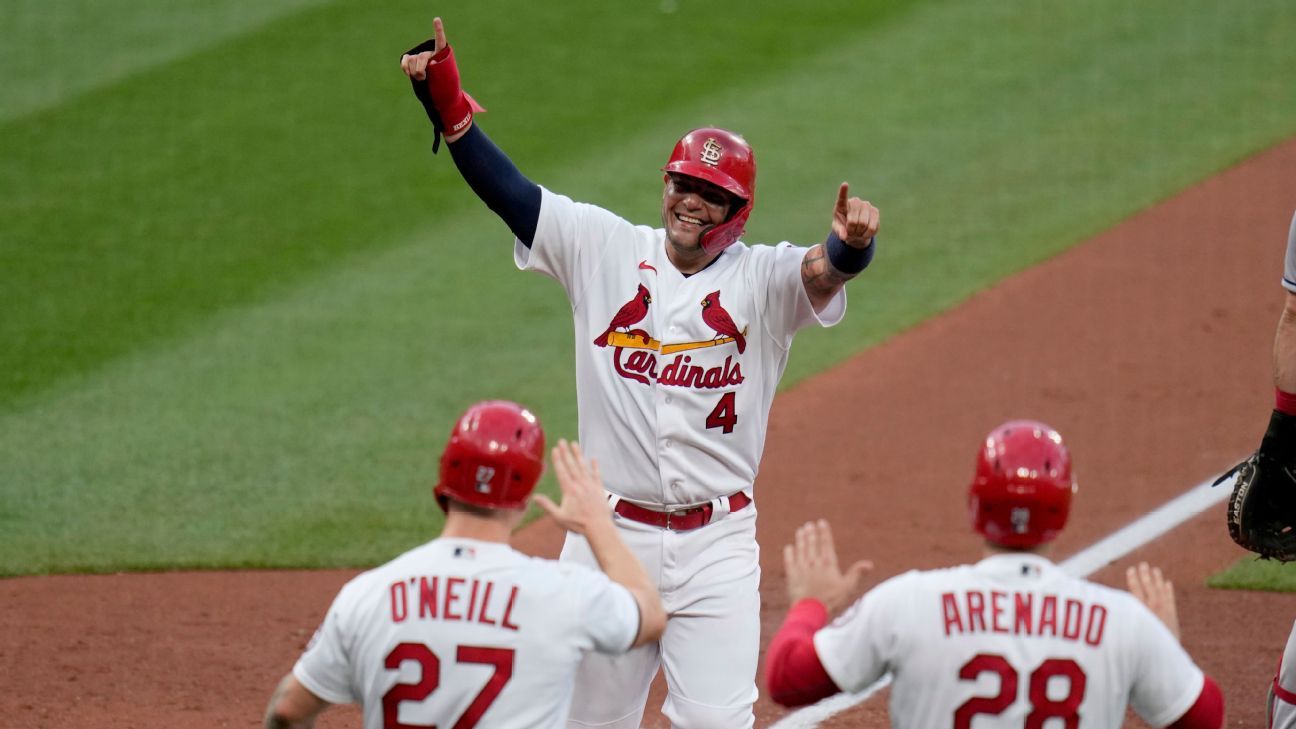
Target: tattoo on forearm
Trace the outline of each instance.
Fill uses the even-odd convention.
[[[826,250],[823,244],[817,244],[803,257],[802,268],[802,280],[808,290],[814,290],[830,295],[857,275],[844,273],[833,267],[826,254]]]

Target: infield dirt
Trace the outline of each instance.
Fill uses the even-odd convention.
[[[774,406],[758,490],[766,643],[785,609],[780,549],[801,522],[825,515],[833,524],[843,559],[872,558],[873,582],[911,568],[928,568],[976,560],[981,548],[966,524],[963,497],[977,443],[990,427],[1012,417],[1034,417],[1058,427],[1071,446],[1081,485],[1069,526],[1053,555],[1062,559],[1225,468],[1256,446],[1272,403],[1270,346],[1284,294],[1278,284],[1295,197],[1296,139],[1266,151],[1048,262],[1013,276],[952,310],[781,394]],[[258,727],[268,695],[309,638],[335,592],[355,571],[275,571],[36,577],[0,580],[0,725],[19,727]],[[1225,691],[1229,726],[1263,726],[1266,688],[1296,612],[1296,596],[1207,590],[1203,578],[1245,555],[1227,539],[1221,505],[1097,573],[1095,580],[1120,587],[1125,565],[1144,558],[1162,566],[1177,586],[1184,644]],[[884,700],[876,698],[825,723],[832,727],[887,727]],[[555,556],[562,537],[552,524],[541,520],[518,535],[522,549]],[[868,274],[852,286],[851,316],[869,316]],[[346,707],[326,713],[319,727],[356,726],[358,711]],[[758,726],[766,726],[785,712],[764,698],[757,704]],[[652,707],[644,726],[666,726]],[[660,704],[660,683],[649,707]]]

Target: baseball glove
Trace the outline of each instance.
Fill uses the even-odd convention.
[[[1227,511],[1227,518],[1230,537],[1240,546],[1265,558],[1286,562],[1296,560],[1296,446],[1296,417],[1275,410],[1259,450],[1214,481],[1216,485],[1237,474]]]

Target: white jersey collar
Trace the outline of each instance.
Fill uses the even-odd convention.
[[[995,579],[1002,579],[1017,583],[1026,582],[1043,582],[1058,578],[1062,574],[1057,566],[1047,558],[1031,553],[1021,552],[997,554],[984,558],[972,567],[976,572]]]

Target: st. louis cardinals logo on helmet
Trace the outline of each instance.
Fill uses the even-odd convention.
[[[691,131],[678,141],[667,163],[662,169],[667,173],[677,173],[700,179],[720,187],[741,200],[741,205],[722,223],[703,233],[700,240],[703,249],[710,254],[719,253],[743,236],[745,224],[753,210],[756,173],[756,165],[752,148],[740,135],[727,130],[708,127]]]
[[[721,159],[723,152],[723,147],[718,143],[714,137],[709,137],[704,143],[699,156],[700,161],[711,166],[717,166]]]
[[[974,528],[991,543],[1010,548],[1029,548],[1053,540],[1066,524],[1072,496],[1076,489],[1069,452],[1057,431],[1037,421],[1019,420],[1002,424],[987,436],[977,456],[975,475],[968,493],[969,516]]]

